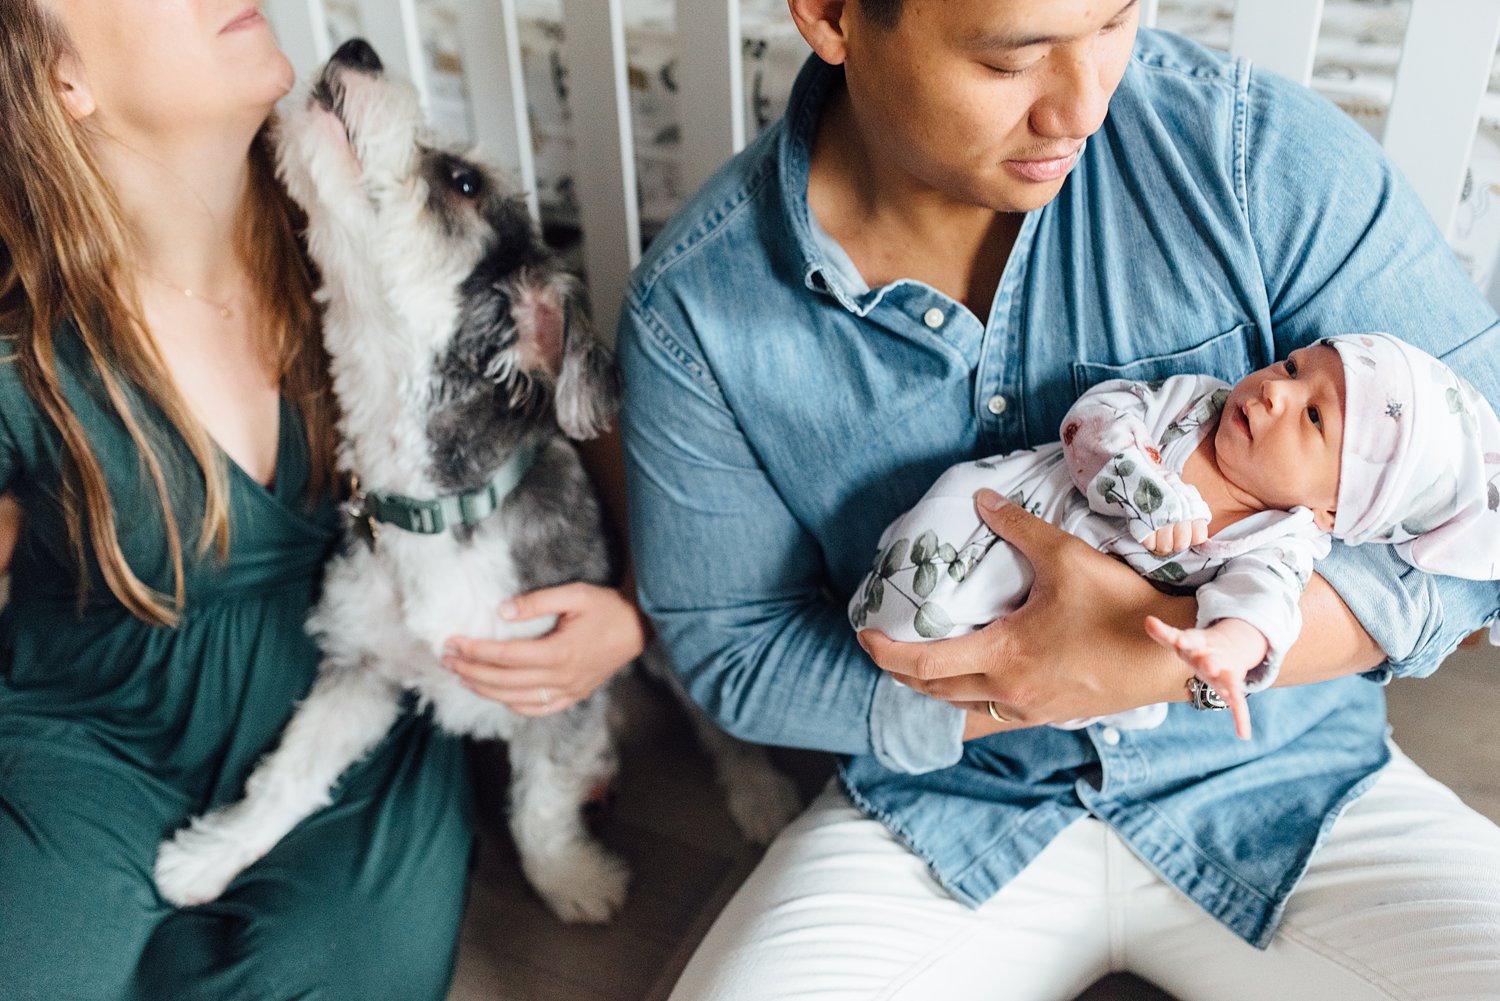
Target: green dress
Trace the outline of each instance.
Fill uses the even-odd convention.
[[[470,790],[461,744],[408,711],[377,750],[341,780],[333,805],[309,818],[211,904],[178,910],[160,898],[151,879],[157,844],[191,816],[239,797],[249,770],[271,745],[315,676],[319,654],[302,627],[339,528],[333,503],[304,501],[309,459],[297,410],[283,403],[276,480],[268,490],[230,462],[231,548],[227,562],[192,549],[204,486],[185,446],[157,410],[139,401],[134,410],[162,444],[187,541],[187,608],[178,628],[153,628],[124,611],[90,564],[87,605],[79,616],[76,571],[58,501],[62,439],[23,389],[15,363],[0,361],[0,491],[13,490],[27,514],[13,563],[11,603],[0,614],[0,996],[9,1001],[324,1001],[328,999],[441,999],[450,978],[471,847]],[[71,327],[57,337],[64,388],[105,471],[127,560],[141,579],[170,594],[164,519],[125,427],[103,400],[97,376]]]

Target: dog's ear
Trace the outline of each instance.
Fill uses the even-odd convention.
[[[555,274],[542,284],[525,283],[512,311],[520,332],[522,366],[529,371],[543,373],[555,384],[555,411],[559,426],[568,437],[578,441],[593,438],[610,428],[618,406],[620,388],[617,370],[610,352],[595,337],[586,295],[576,279],[566,274]]]

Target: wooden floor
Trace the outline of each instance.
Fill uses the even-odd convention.
[[[712,783],[706,762],[685,732],[685,723],[651,690],[631,681],[620,698],[631,723],[616,803],[602,830],[602,838],[630,861],[636,874],[626,909],[613,924],[600,928],[568,927],[554,920],[530,892],[503,837],[486,834],[474,874],[451,1001],[660,1001],[666,997],[692,950],[760,853],[742,844]],[[1390,715],[1395,737],[1408,754],[1477,809],[1500,821],[1500,651],[1461,651],[1430,679],[1396,681],[1390,688]],[[1165,993],[1135,978],[1119,974],[1094,985],[1078,1001],[1171,1001]],[[779,757],[811,796],[827,773],[827,762],[816,755]]]

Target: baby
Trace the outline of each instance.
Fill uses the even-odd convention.
[[[1299,602],[1316,560],[1328,554],[1331,536],[1351,545],[1376,542],[1395,545],[1403,560],[1426,572],[1500,580],[1500,421],[1482,397],[1440,361],[1387,334],[1328,337],[1230,386],[1208,376],[1176,376],[1161,382],[1108,381],[1085,392],[1062,421],[1062,442],[955,466],[881,536],[874,565],[849,604],[850,623],[908,641],[930,640],[977,629],[1019,607],[1031,586],[1032,567],[977,520],[971,497],[985,486],[1105,552],[1116,554],[1149,579],[1197,591],[1197,628],[1181,631],[1148,617],[1147,632],[1193,667],[1203,702],[1233,709],[1237,735],[1248,740],[1251,732],[1246,693],[1269,687],[1301,627]],[[1132,729],[1160,725],[1165,704],[1057,725],[1074,729],[1101,721]]]

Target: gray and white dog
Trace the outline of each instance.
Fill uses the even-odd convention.
[[[160,847],[154,875],[164,897],[180,905],[212,900],[305,817],[326,805],[338,777],[379,742],[396,718],[403,691],[415,691],[445,731],[507,741],[512,765],[510,825],[526,875],[545,902],[564,920],[605,921],[623,902],[629,871],[585,832],[579,806],[615,768],[604,690],[554,716],[524,717],[469,691],[439,662],[447,636],[532,637],[552,628],[550,619],[508,624],[495,611],[509,596],[569,581],[606,582],[610,571],[598,505],[569,439],[591,438],[610,424],[619,390],[612,360],[591,334],[581,290],[543,244],[521,200],[504,192],[495,170],[440,145],[423,125],[415,90],[386,74],[370,46],[352,40],[283,108],[278,166],[289,191],[309,214],[308,245],[323,277],[324,336],[341,413],[339,464],[378,499],[448,499],[448,516],[460,522],[432,533],[386,525],[373,540],[351,540],[327,568],[322,600],[307,624],[324,653],[319,677],[274,750],[254,769],[244,799],[195,820]],[[752,840],[768,841],[798,807],[794,789],[756,750],[721,733],[696,707],[689,707],[700,736],[710,748],[738,825]]]

